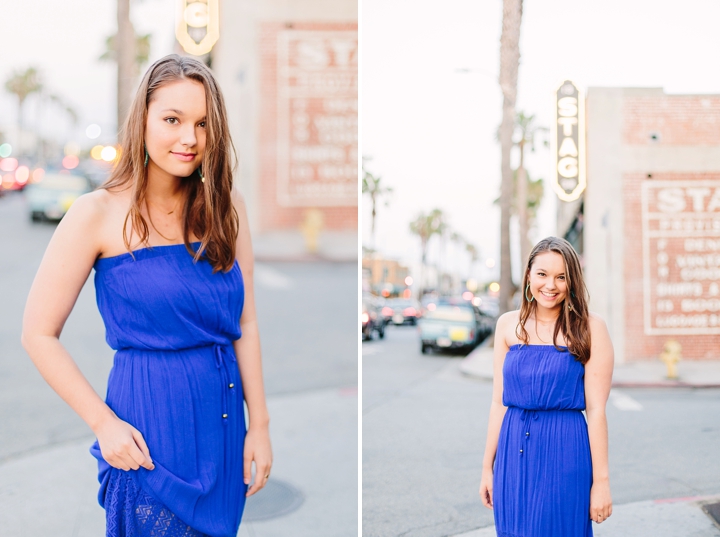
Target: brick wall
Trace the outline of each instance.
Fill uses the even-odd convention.
[[[644,145],[658,143],[668,146],[720,146],[720,96],[658,95],[660,96],[649,96],[627,97],[624,102],[623,113],[624,117],[623,142],[629,145]],[[659,134],[659,140],[652,140],[651,133]]]
[[[349,201],[348,186],[348,169],[353,165],[352,158],[357,162],[357,128],[354,142],[346,140],[330,148],[344,151],[352,155],[337,165],[345,175],[335,181],[331,178],[319,187],[326,189],[313,199],[303,199],[291,192],[289,197],[279,182],[280,173],[287,173],[279,168],[278,159],[283,143],[288,143],[289,133],[279,131],[283,128],[279,118],[283,101],[279,91],[278,54],[278,37],[281,32],[342,32],[351,37],[357,30],[357,23],[321,23],[299,22],[295,23],[264,23],[260,25],[259,37],[260,73],[260,107],[259,157],[260,161],[259,198],[262,209],[259,213],[259,226],[261,231],[295,228],[302,222],[308,209],[316,209],[322,212],[325,229],[357,229],[358,221],[357,186],[357,174],[353,171],[354,200]],[[355,66],[354,82],[355,86],[355,122],[357,115],[357,70]],[[333,198],[331,190],[335,185],[344,188],[344,193]],[[346,91],[339,102],[352,103],[352,97]],[[351,123],[352,115],[346,108],[344,121]],[[352,60],[357,66],[357,53]],[[345,125],[346,138],[350,129]]]

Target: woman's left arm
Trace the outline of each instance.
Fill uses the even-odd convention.
[[[269,417],[265,397],[262,372],[260,340],[256,314],[253,280],[254,259],[246,208],[243,197],[238,193],[233,191],[233,202],[239,218],[239,228],[236,246],[236,257],[242,272],[244,287],[244,304],[240,322],[242,337],[233,343],[238,362],[245,400],[248,408],[249,421],[244,450],[244,482],[250,485],[252,461],[255,461],[255,478],[246,495],[250,496],[265,486],[269,476],[272,463],[272,452],[269,434]]]
[[[585,377],[584,381],[589,438],[592,462],[593,481],[590,498],[590,518],[600,524],[612,514],[612,501],[610,493],[608,459],[608,432],[606,414],[606,406],[611,386],[614,361],[614,354],[611,340],[605,322],[597,316],[590,314],[589,322],[591,335],[591,356],[585,367]]]

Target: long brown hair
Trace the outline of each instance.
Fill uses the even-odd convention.
[[[567,294],[561,305],[561,311],[555,326],[553,336],[553,345],[560,350],[556,342],[558,334],[562,333],[566,341],[568,349],[584,366],[590,358],[590,338],[587,288],[584,281],[581,265],[577,254],[570,243],[564,239],[556,237],[549,237],[538,242],[531,252],[529,256],[523,279],[521,292],[525,291],[529,283],[529,275],[536,256],[545,252],[554,252],[559,254],[563,257],[565,266],[565,279],[567,286]],[[525,328],[525,324],[530,315],[536,313],[537,307],[537,301],[529,301],[523,292],[516,335],[525,344],[529,344],[529,334]]]
[[[169,83],[185,79],[200,82],[204,87],[206,99],[206,144],[201,169],[206,181],[200,181],[200,170],[180,180],[187,199],[183,219],[183,239],[186,247],[197,261],[203,254],[213,266],[213,272],[231,270],[235,259],[235,243],[238,233],[239,217],[232,203],[233,174],[236,164],[236,155],[229,131],[226,109],[221,91],[210,69],[200,61],[172,53],[155,62],[147,71],[140,84],[120,135],[120,157],[108,180],[100,187],[107,190],[129,184],[132,189],[132,202],[123,227],[123,240],[128,251],[132,254],[127,229],[128,220],[132,220],[132,230],[138,231],[142,243],[147,244],[149,230],[140,210],[146,194],[148,176],[145,164],[145,132],[149,105],[156,90]],[[191,231],[201,242],[196,253],[190,246],[189,238]]]

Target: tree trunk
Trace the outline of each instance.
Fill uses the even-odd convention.
[[[371,200],[372,204],[371,225],[371,248],[376,251],[375,238],[375,231],[376,209],[376,200],[374,195]]]
[[[136,55],[135,48],[135,33],[130,18],[130,0],[117,0],[117,19],[118,29],[116,37],[116,54],[118,71],[117,80],[117,126],[119,134],[123,127],[132,99],[132,94],[134,82],[134,64]]]
[[[511,300],[515,290],[512,280],[510,245],[510,218],[512,199],[513,182],[511,164],[512,137],[515,124],[515,109],[519,62],[519,42],[522,11],[522,0],[503,0],[503,13],[500,56],[500,71],[499,80],[503,97],[503,113],[500,131],[501,155],[501,175],[502,179],[500,200],[501,214],[500,294],[499,301],[499,314],[511,310]]]
[[[526,171],[524,167],[524,141],[519,142],[520,158],[520,162],[517,174],[517,211],[519,223],[520,247],[520,263],[524,270],[530,252],[528,234],[529,225],[528,220],[528,207],[527,180]]]

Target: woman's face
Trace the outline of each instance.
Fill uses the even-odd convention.
[[[148,167],[153,166],[175,177],[186,177],[192,174],[202,162],[206,141],[206,104],[204,85],[194,80],[184,79],[161,86],[156,90],[148,107],[148,114],[145,133],[146,148],[149,155]]]
[[[538,305],[546,308],[555,308],[567,297],[567,283],[565,263],[563,257],[559,254],[555,252],[543,252],[535,257],[532,265],[530,269],[529,279],[530,287],[528,291],[537,302]]]

